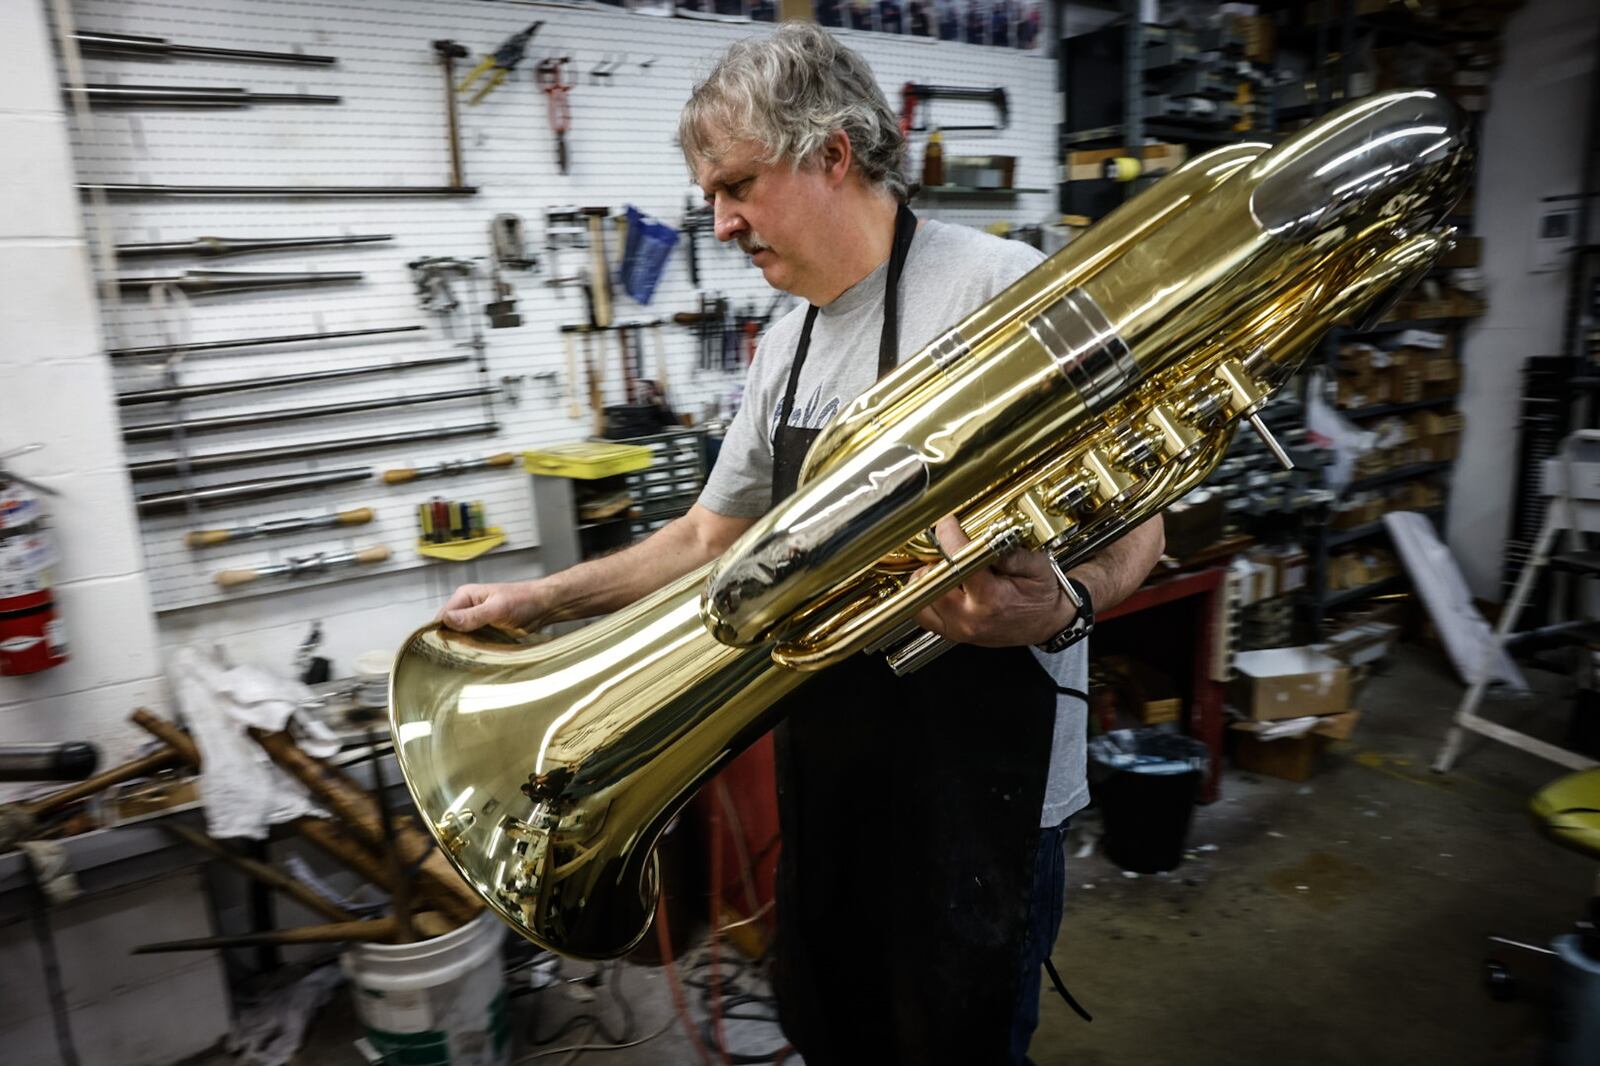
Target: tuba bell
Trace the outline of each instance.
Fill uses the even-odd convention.
[[[1451,244],[1447,219],[1471,176],[1466,126],[1455,106],[1433,91],[1398,91],[1351,103],[1275,146],[1247,142],[1202,154],[1151,186],[886,376],[841,412],[810,449],[798,491],[750,528],[721,558],[580,632],[531,646],[426,625],[405,641],[391,670],[390,719],[397,757],[419,811],[453,865],[498,914],[528,939],[559,954],[598,959],[627,953],[648,930],[658,895],[655,839],[702,783],[774,724],[776,704],[814,672],[863,651],[885,651],[896,670],[911,670],[940,649],[939,639],[914,630],[915,612],[1009,550],[1046,550],[1063,572],[1197,486],[1216,465],[1241,421],[1266,434],[1256,414],[1337,322],[1376,320]],[[928,527],[953,512],[972,542],[947,559],[932,541]]]

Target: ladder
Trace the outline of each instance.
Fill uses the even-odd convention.
[[[1578,771],[1600,766],[1597,760],[1480,717],[1478,711],[1494,674],[1492,667],[1514,637],[1554,637],[1576,635],[1594,627],[1589,620],[1557,623],[1529,633],[1514,634],[1514,628],[1543,571],[1561,571],[1585,577],[1600,576],[1600,551],[1584,550],[1581,540],[1582,533],[1600,533],[1600,430],[1581,430],[1566,437],[1556,457],[1545,461],[1543,469],[1543,493],[1551,498],[1531,554],[1516,582],[1490,642],[1486,643],[1479,666],[1455,713],[1452,727],[1433,765],[1434,772],[1449,772],[1469,731]],[[1561,554],[1551,554],[1561,532],[1567,532],[1572,550]]]

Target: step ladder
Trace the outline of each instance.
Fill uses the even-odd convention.
[[[1597,760],[1480,717],[1478,711],[1494,674],[1492,666],[1510,645],[1549,641],[1569,642],[1592,637],[1600,644],[1600,625],[1590,618],[1558,623],[1520,634],[1513,630],[1543,571],[1565,572],[1581,579],[1600,576],[1600,552],[1583,550],[1581,533],[1600,533],[1600,430],[1581,430],[1566,437],[1555,457],[1545,461],[1542,473],[1542,493],[1550,498],[1541,529],[1528,560],[1517,581],[1470,684],[1455,713],[1453,724],[1432,768],[1439,773],[1450,771],[1469,731],[1567,767],[1582,770],[1600,766]],[[1574,550],[1552,555],[1558,537],[1565,531]]]

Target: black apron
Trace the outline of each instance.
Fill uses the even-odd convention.
[[[775,735],[781,850],[778,883],[778,942],[774,973],[783,1029],[811,1066],[851,1063],[979,1066],[1005,1062],[1020,987],[1021,955],[1033,901],[1034,863],[1056,714],[1057,685],[1026,647],[990,649],[959,645],[907,678],[897,678],[879,656],[860,656],[823,672],[789,697]],[[818,309],[809,309],[779,412],[774,447],[773,503],[793,494],[806,452],[820,431],[787,425]],[[897,358],[899,281],[917,220],[902,204],[887,274],[878,377],[893,369]]]

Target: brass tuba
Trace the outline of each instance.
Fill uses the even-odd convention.
[[[659,887],[653,844],[666,823],[710,776],[774,723],[774,706],[811,673],[863,650],[889,649],[891,664],[906,671],[937,651],[937,639],[911,632],[914,612],[1008,550],[1047,550],[1063,571],[1197,486],[1217,464],[1239,422],[1249,421],[1338,321],[1374,319],[1450,246],[1446,220],[1471,174],[1465,126],[1455,107],[1435,92],[1407,90],[1351,103],[1277,145],[1232,145],[1195,158],[1139,195],[928,346],[849,405],[812,446],[798,491],[758,522],[720,559],[582,631],[532,647],[426,626],[407,639],[392,669],[390,715],[397,756],[419,810],[450,860],[498,914],[534,943],[567,955],[601,959],[626,953],[648,931]],[[953,512],[973,542],[946,559],[926,531]]]

